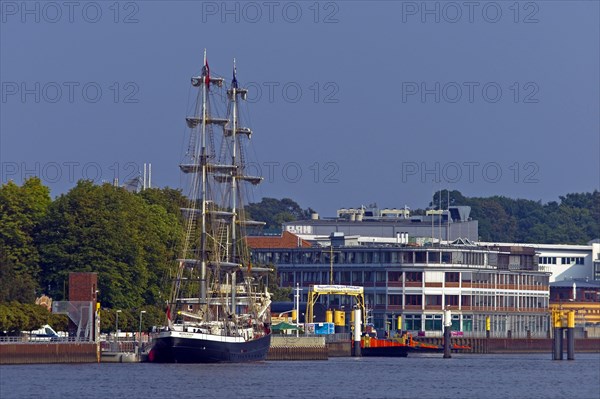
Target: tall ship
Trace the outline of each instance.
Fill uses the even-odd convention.
[[[244,200],[249,189],[262,181],[262,177],[248,175],[245,166],[246,150],[252,133],[251,129],[242,125],[240,108],[246,99],[248,90],[238,85],[235,59],[233,63],[233,78],[228,86],[224,78],[211,75],[205,51],[201,75],[190,78],[195,94],[193,113],[186,120],[189,136],[188,149],[180,168],[188,185],[185,192],[189,203],[182,209],[185,220],[185,234],[181,258],[177,260],[170,298],[166,310],[165,324],[154,339],[149,355],[149,361],[160,362],[192,363],[260,361],[266,358],[271,339],[270,307],[271,301],[267,288],[267,273],[271,270],[252,266],[245,238],[248,229],[261,227],[264,223],[246,219]]]

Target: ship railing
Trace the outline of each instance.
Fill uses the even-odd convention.
[[[94,342],[88,339],[75,337],[40,337],[18,336],[0,336],[0,344],[13,343],[24,344],[28,344],[69,343],[81,343]]]
[[[137,341],[129,339],[127,340],[120,339],[116,342],[112,340],[108,341],[101,341],[100,344],[101,351],[110,352],[127,352],[134,353],[136,352],[136,348],[139,344]],[[147,346],[147,342],[142,342],[142,352],[145,346]]]

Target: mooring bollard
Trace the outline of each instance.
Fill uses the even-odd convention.
[[[563,331],[566,330],[567,346],[567,360],[574,360],[575,346],[575,311],[571,310],[566,312],[567,316],[567,325],[565,329],[563,322],[563,312],[556,310],[552,312],[552,317],[554,330],[553,351],[553,360],[563,360]]]
[[[562,335],[563,337],[562,328],[562,319],[560,311],[553,311],[552,314],[553,323],[554,331],[553,360],[562,360],[563,358]]]
[[[445,310],[444,313],[444,353],[443,358],[451,358],[451,327],[452,323],[451,316],[451,310]]]
[[[572,310],[567,313],[567,360],[574,360],[575,344],[574,334],[575,330],[574,331],[575,323],[575,311]]]
[[[361,355],[361,309],[354,309],[354,357],[360,357]]]

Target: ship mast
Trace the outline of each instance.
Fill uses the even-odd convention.
[[[181,209],[188,214],[188,221],[186,229],[186,237],[183,252],[183,258],[179,260],[179,268],[176,285],[173,293],[172,302],[175,302],[179,292],[183,271],[186,266],[200,267],[199,304],[207,304],[207,268],[209,263],[207,246],[208,238],[208,226],[207,216],[210,212],[207,207],[207,196],[208,174],[215,170],[219,170],[220,165],[213,165],[209,163],[209,158],[207,138],[207,125],[214,125],[225,126],[227,122],[225,118],[212,117],[209,113],[208,97],[211,84],[221,88],[225,79],[217,77],[211,77],[207,59],[206,50],[204,50],[202,74],[191,78],[192,86],[200,88],[201,92],[199,104],[200,109],[196,108],[193,116],[186,117],[186,122],[191,131],[191,143],[192,151],[190,163],[179,164],[182,173],[193,174],[190,196],[189,208]],[[191,243],[194,238],[194,225],[197,225],[198,214],[200,214],[200,224],[201,232],[199,248],[194,248]],[[200,203],[200,209],[198,209],[198,199]]]
[[[233,63],[233,75],[230,92],[230,98],[232,102],[232,141],[231,164],[234,168],[236,167],[237,134],[237,107],[238,85],[236,75],[236,64],[234,58]],[[237,170],[233,169],[231,176],[231,210],[232,214],[231,221],[231,262],[236,262],[236,258],[237,252],[236,248],[237,244],[236,223],[237,199],[237,179],[236,181]],[[235,306],[236,297],[236,270],[232,270],[231,314],[235,314],[236,304]]]
[[[206,221],[206,199],[207,177],[207,161],[206,136],[207,106],[206,101],[208,86],[210,83],[209,68],[207,62],[206,49],[204,49],[203,68],[201,77],[204,84],[202,84],[202,116],[201,139],[201,227],[201,240],[200,247],[201,253],[200,284],[200,303],[205,304],[207,299],[206,290],[207,285],[206,282],[207,269],[206,262],[206,240],[207,236]]]
[[[258,184],[263,178],[246,176],[241,174],[244,170],[241,157],[237,159],[238,151],[238,133],[242,133],[250,136],[251,132],[250,128],[240,128],[238,120],[238,95],[242,100],[246,100],[248,89],[238,87],[236,63],[234,58],[233,63],[233,75],[230,89],[228,91],[228,96],[232,106],[231,121],[231,128],[226,130],[230,131],[231,143],[231,173],[228,179],[230,184],[230,205],[232,216],[230,220],[231,232],[231,250],[229,253],[229,261],[233,263],[239,264],[243,263],[242,254],[238,254],[238,239],[236,226],[242,224],[242,220],[238,220],[237,213],[238,207],[237,198],[240,192],[238,185],[240,181],[248,181],[254,184]],[[235,314],[237,271],[234,267],[231,273],[231,314]]]

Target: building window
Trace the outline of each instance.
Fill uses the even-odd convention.
[[[440,262],[439,257],[439,252],[428,252],[428,263],[438,263]]]
[[[359,252],[361,251],[355,253],[355,261],[352,263],[356,263],[358,264],[363,263],[363,252]]]
[[[301,255],[299,251],[295,251],[293,252],[292,253],[292,263],[297,264],[301,262]]]
[[[557,264],[557,257],[550,257],[544,256],[546,257],[539,257],[539,263],[542,264]],[[565,259],[564,257],[563,260]]]
[[[355,253],[353,252],[348,252],[346,255],[347,263],[351,264],[354,263],[355,263]]]
[[[561,259],[561,263],[563,264],[572,265],[572,264],[579,265],[583,265],[584,263],[585,258],[583,257],[564,257]]]
[[[451,330],[454,331],[460,331],[460,316],[458,315],[452,315],[452,321]]]
[[[395,271],[393,272],[388,272],[388,281],[402,281],[402,272]]]
[[[422,282],[422,272],[406,272],[405,274],[407,283],[408,282]]]
[[[313,262],[313,253],[311,252],[305,252],[303,255],[303,262],[301,263],[308,264],[312,264]]]
[[[425,315],[425,330],[428,331],[438,331],[442,330],[442,315]]]
[[[461,298],[461,303],[463,307],[466,307],[471,306],[471,296],[469,295],[462,295]]]
[[[422,303],[422,295],[407,295],[405,296],[406,300],[406,305],[421,305]]]
[[[402,306],[402,295],[389,295],[388,298],[388,304],[391,306]]]
[[[598,296],[596,292],[592,291],[584,291],[584,301],[589,302],[594,302],[597,296]]]
[[[422,327],[422,319],[421,315],[413,315],[409,314],[407,315],[403,315],[404,323],[404,329],[410,331],[421,331]]]
[[[441,306],[442,304],[442,295],[427,295],[425,296],[426,306]]]
[[[452,261],[452,259],[451,252],[443,252],[442,255],[442,263],[451,263]]]
[[[473,324],[472,315],[463,315],[463,331],[466,332],[471,332],[472,330]]]
[[[459,296],[457,295],[445,295],[445,305],[448,306],[458,306],[459,304]]]
[[[386,273],[384,272],[375,272],[376,282],[385,282],[386,280]]]
[[[455,283],[459,282],[460,276],[459,272],[446,272],[445,275],[445,282],[457,282]]]
[[[381,253],[381,263],[390,263],[390,252],[389,252],[386,251]]]
[[[344,283],[350,283],[351,277],[351,272],[347,271],[343,271],[342,273],[341,271],[341,282]]]

